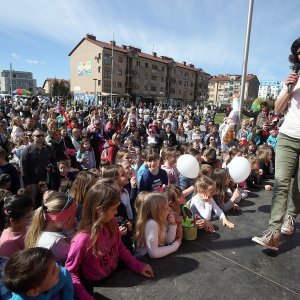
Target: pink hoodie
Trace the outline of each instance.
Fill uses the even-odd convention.
[[[139,261],[133,256],[122,243],[119,229],[112,237],[107,226],[106,226],[99,232],[98,243],[98,248],[103,255],[96,256],[92,253],[92,249],[87,249],[90,242],[90,234],[81,232],[76,235],[72,241],[67,260],[65,266],[70,273],[72,278],[76,299],[81,299],[88,300],[93,298],[85,289],[80,280],[79,275],[79,269],[82,275],[89,280],[100,280],[109,276],[117,267],[120,258],[131,270],[137,273],[141,273],[145,265],[145,264]]]

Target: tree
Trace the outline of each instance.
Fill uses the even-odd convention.
[[[52,96],[59,96],[60,89],[59,84],[59,82],[55,79],[57,78],[55,78],[52,85]]]

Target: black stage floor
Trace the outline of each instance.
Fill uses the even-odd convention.
[[[104,282],[103,286],[95,288],[95,299],[233,299],[300,299],[300,287],[299,283],[300,273],[300,237],[299,224],[296,222],[296,233],[289,237],[283,236],[279,252],[275,254],[262,248],[251,241],[252,236],[259,235],[267,228],[272,192],[262,190],[254,193],[250,193],[248,198],[241,203],[242,211],[239,215],[229,214],[228,218],[237,225],[235,229],[224,228],[219,220],[212,221],[217,228],[216,233],[206,233],[198,230],[198,239],[194,241],[184,241],[177,252],[164,258],[156,259],[145,258],[153,267],[155,274],[155,278],[150,280],[136,274],[125,268],[116,272]]]

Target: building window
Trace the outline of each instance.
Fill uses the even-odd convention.
[[[117,86],[118,84],[118,88],[122,88],[122,82],[118,82]]]
[[[146,72],[144,75],[144,79],[148,79],[148,74]]]
[[[174,69],[174,74],[176,74],[176,69]]]
[[[178,94],[181,94],[181,90],[178,90]]]
[[[102,72],[101,71],[101,66],[99,66],[98,69],[98,73]]]
[[[157,76],[153,75],[151,77],[152,82],[153,81],[157,81]]]
[[[156,91],[156,86],[151,86],[151,91]]]
[[[164,77],[162,77],[161,80],[161,82],[164,82]]]
[[[98,80],[98,86],[101,86],[101,80]]]
[[[163,73],[164,71],[164,67],[162,65],[161,70]]]
[[[118,69],[117,74],[118,75],[122,75],[122,69]]]
[[[180,79],[179,84],[180,85],[182,85],[182,81]]]
[[[188,87],[188,82],[186,81],[184,81],[184,87],[188,88],[186,87]]]
[[[118,57],[118,61],[119,63],[123,63],[123,57],[119,56]]]
[[[111,71],[105,71],[104,74],[104,78],[111,78]]]
[[[160,91],[163,92],[164,91],[164,87],[160,87]]]
[[[136,62],[136,66],[139,67],[140,65],[140,61],[138,59]]]
[[[146,61],[145,66],[145,68],[148,68],[148,63]]]
[[[117,83],[115,82],[113,82],[113,87],[117,87]]]
[[[148,90],[148,86],[146,85],[144,85],[144,90]]]
[[[107,65],[112,65],[112,57],[111,56],[106,54],[105,56],[104,54],[104,64]]]
[[[187,72],[185,72],[185,77],[188,77],[189,75],[189,73]]]
[[[157,70],[157,65],[153,64],[152,65],[152,70]]]

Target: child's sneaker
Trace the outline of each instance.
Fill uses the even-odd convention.
[[[284,219],[284,222],[281,228],[281,233],[282,233],[286,235],[292,235],[295,231],[295,222],[294,218],[290,215],[287,214]]]
[[[280,237],[280,231],[277,229],[270,229],[266,231],[265,231],[261,237],[254,237],[253,236],[252,241],[257,243],[266,248],[269,249],[276,251],[278,251],[279,247]]]

